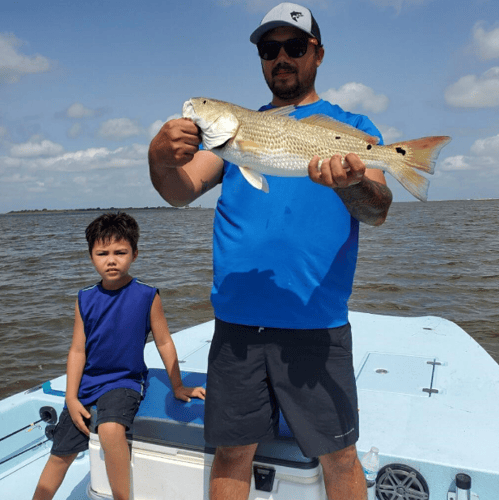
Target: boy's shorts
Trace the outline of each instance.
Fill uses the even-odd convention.
[[[278,434],[279,408],[283,414],[304,455],[313,458],[343,449],[355,443],[359,435],[357,396],[352,357],[352,340],[350,324],[330,329],[296,330],[251,327],[226,323],[217,319],[209,356],[205,411],[205,440],[213,446],[238,446],[264,442],[274,439]]]
[[[131,426],[140,404],[141,396],[137,391],[126,388],[116,388],[105,393],[92,404],[85,406],[88,410],[94,403],[97,407],[97,418],[95,424],[96,429],[101,424],[107,422],[114,422],[122,424],[128,430]],[[70,455],[84,451],[88,449],[89,437],[79,430],[73,422],[67,408],[64,408],[60,415],[58,423],[54,431],[53,442],[51,454],[58,456]],[[87,426],[89,425],[91,419],[84,419]]]

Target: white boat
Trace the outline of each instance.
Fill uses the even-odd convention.
[[[351,312],[350,317],[354,340],[354,361],[358,386],[361,429],[358,450],[360,457],[374,445],[380,450],[380,469],[377,479],[377,497],[382,500],[499,500],[499,365],[464,331],[452,322],[436,317],[405,318]],[[167,378],[153,343],[146,346],[146,362],[151,370],[147,395],[137,415],[130,441],[132,452],[132,486],[134,499],[207,500],[209,472],[214,449],[202,439],[204,402],[197,400],[187,403],[175,401],[169,390]],[[66,379],[62,376],[35,388],[0,401],[0,498],[7,500],[30,500],[50,451],[50,433],[63,405]],[[280,439],[257,448],[250,499],[326,499],[318,460],[303,458],[284,422]],[[111,499],[97,436],[92,435],[89,451],[81,454],[71,467],[55,500]],[[186,385],[198,385],[205,380],[208,351],[213,331],[212,321],[175,333],[174,338]]]

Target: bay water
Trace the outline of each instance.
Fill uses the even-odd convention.
[[[350,303],[350,310],[401,316],[440,316],[455,322],[470,334],[499,363],[499,200],[393,203],[386,223],[377,228],[361,225],[360,250],[354,289]],[[35,212],[0,214],[0,399],[30,388],[64,373],[68,349],[71,341],[75,302],[78,290],[99,280],[90,261],[83,230],[102,210],[81,211]],[[209,299],[212,275],[211,257],[213,209],[191,208],[185,209],[157,208],[153,209],[126,209],[140,224],[139,257],[132,267],[131,274],[160,289],[165,312],[172,332],[212,319],[213,313]]]

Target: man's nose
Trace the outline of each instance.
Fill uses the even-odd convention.
[[[282,45],[279,49],[278,56],[277,54],[276,61],[284,59],[289,61],[290,59],[290,58],[285,50],[284,45]]]

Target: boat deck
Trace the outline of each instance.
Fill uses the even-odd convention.
[[[482,500],[493,500],[498,497],[499,466],[496,455],[499,443],[499,365],[465,332],[455,324],[438,317],[404,318],[352,312],[350,316],[354,340],[354,362],[358,386],[361,433],[358,448],[360,456],[374,446],[379,447],[381,466],[398,463],[415,468],[428,484],[432,500],[447,500],[448,491],[453,490],[455,474],[465,472],[472,477],[472,491]],[[0,443],[0,479],[0,490],[3,498],[25,500],[31,497],[50,450],[50,443],[45,437],[46,423],[42,422]],[[54,407],[58,415],[62,409],[65,386],[65,375],[35,390],[15,395],[0,402],[0,419],[1,437],[37,420],[40,407],[48,405]],[[205,373],[209,347],[213,330],[213,321],[176,333],[174,337],[182,371]],[[89,480],[88,451],[74,463],[55,500],[86,500]],[[150,368],[162,368],[162,362],[152,342],[146,346],[146,362]],[[33,448],[17,456],[13,456],[28,448]]]

